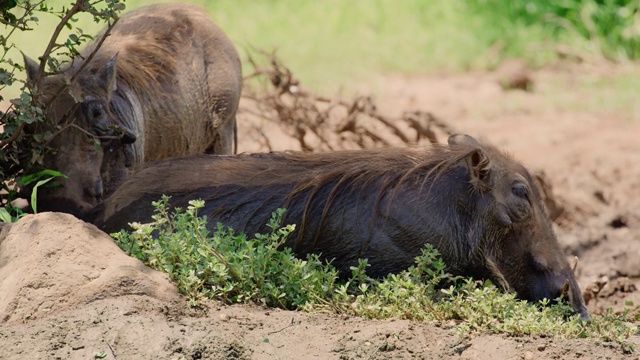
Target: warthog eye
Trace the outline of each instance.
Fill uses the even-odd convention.
[[[528,191],[526,185],[520,183],[518,184],[514,184],[512,187],[512,193],[517,196],[523,198],[527,198],[528,194]]]

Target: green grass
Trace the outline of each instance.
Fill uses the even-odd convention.
[[[320,310],[377,319],[400,318],[441,324],[456,320],[458,331],[466,333],[501,333],[517,336],[529,335],[556,336],[567,338],[592,338],[614,343],[626,352],[634,350],[626,340],[639,330],[626,313],[620,315],[609,312],[602,316],[594,316],[590,324],[582,323],[565,302],[554,305],[517,300],[512,293],[503,293],[492,284],[452,277],[444,271],[445,266],[436,250],[428,245],[414,265],[407,270],[380,280],[371,279],[366,274],[367,261],[360,260],[359,265],[352,267],[352,275],[347,281],[339,281],[335,267],[322,262],[314,255],[301,259],[296,258],[289,249],[280,249],[288,235],[295,229],[294,225],[280,226],[284,209],[274,213],[268,224],[271,232],[250,237],[218,225],[217,230],[211,234],[206,228],[206,219],[198,216],[198,210],[204,206],[204,201],[191,201],[187,209],[168,210],[168,197],[154,203],[156,210],[153,224],[134,224],[135,231],[112,234],[120,247],[149,266],[167,273],[192,305],[197,305],[204,298],[213,298],[229,303],[256,303],[266,306],[309,311]]]
[[[206,6],[215,22],[220,25],[238,47],[243,56],[252,47],[269,50],[274,49],[309,88],[322,91],[334,90],[355,83],[362,83],[373,77],[386,73],[421,74],[491,68],[505,57],[524,57],[537,66],[557,59],[553,49],[557,43],[568,45],[580,53],[592,54],[599,53],[610,58],[636,58],[636,21],[632,14],[637,4],[627,1],[577,0],[569,0],[554,4],[530,5],[535,2],[520,0],[352,0],[299,1],[295,0],[218,0],[213,2],[195,1]],[[14,40],[24,52],[35,58],[41,53],[56,19],[42,14],[40,27],[34,32],[19,35]],[[77,25],[89,33],[96,33],[101,26],[84,16]],[[128,11],[152,1],[130,0],[126,2]],[[53,0],[46,2],[52,6],[61,6],[69,1]],[[628,3],[626,7],[610,3]],[[591,31],[590,22],[597,24]]]
[[[377,74],[392,72],[409,73],[426,73],[438,70],[462,70],[482,65],[481,57],[486,54],[487,46],[473,29],[480,27],[479,20],[472,17],[463,17],[466,7],[458,1],[359,1],[328,0],[319,2],[287,0],[276,1],[220,0],[215,2],[192,1],[206,6],[215,22],[228,34],[243,56],[252,48],[269,50],[276,49],[279,55],[308,86],[325,90],[332,90],[356,81],[361,82]],[[43,14],[37,32],[20,34],[14,40],[29,56],[36,57],[45,49],[47,35],[55,25],[57,18]],[[79,18],[77,25],[88,33],[96,33],[101,27],[91,21],[90,17]],[[125,3],[130,10],[151,2],[136,0],[130,0]],[[50,5],[59,7],[67,1],[51,0]]]

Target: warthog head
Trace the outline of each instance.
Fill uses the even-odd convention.
[[[476,210],[484,219],[480,221],[485,225],[483,240],[487,242],[481,249],[481,255],[491,277],[504,288],[514,290],[520,298],[533,301],[545,299],[553,300],[568,290],[569,300],[584,321],[590,320],[573,272],[558,242],[547,214],[536,182],[526,169],[515,161],[501,161],[503,155],[483,150],[484,146],[472,137],[465,135],[454,135],[449,138],[449,146],[470,145],[479,149],[468,154],[466,160],[470,175],[472,188],[488,196],[480,196]]]
[[[116,176],[108,173],[108,162],[118,161],[130,165],[130,155],[125,151],[118,151],[122,146],[136,141],[136,134],[121,126],[121,122],[116,120],[126,110],[113,106],[112,101],[115,96],[117,55],[106,61],[101,68],[84,70],[72,85],[69,80],[76,70],[72,67],[62,74],[45,77],[38,85],[38,64],[25,56],[25,65],[29,82],[45,107],[45,116],[52,122],[44,127],[25,129],[29,131],[44,133],[49,132],[51,137],[47,144],[53,151],[44,155],[43,168],[55,170],[65,174],[66,178],[59,180],[59,186],[41,189],[38,195],[38,211],[63,211],[80,216],[97,204],[103,195],[103,176]]]

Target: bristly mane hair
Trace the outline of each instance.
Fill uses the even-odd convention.
[[[289,195],[284,208],[297,197],[307,195],[297,241],[300,242],[309,218],[316,216],[312,208],[312,202],[320,190],[327,186],[332,186],[329,194],[324,201],[324,206],[320,215],[318,229],[313,240],[313,247],[317,243],[320,231],[324,224],[334,200],[338,198],[345,192],[355,188],[362,192],[375,193],[374,209],[387,212],[393,202],[389,202],[387,209],[379,209],[381,199],[386,194],[391,194],[390,198],[393,199],[403,184],[409,182],[419,186],[418,194],[424,190],[427,183],[431,184],[425,191],[430,191],[432,186],[439,177],[451,169],[460,165],[466,157],[480,148],[474,146],[462,145],[448,146],[434,145],[429,148],[421,147],[399,148],[354,152],[346,156],[340,152],[336,153],[317,154],[317,160],[308,154],[294,153],[287,154],[288,160],[301,161],[312,161],[317,164],[321,161],[330,164],[322,167],[324,170],[308,181],[299,182]],[[374,224],[376,220],[373,216],[370,221],[370,229]]]
[[[214,171],[223,175],[219,175],[216,185],[265,186],[276,184],[297,184],[300,191],[329,184],[337,181],[341,184],[336,190],[345,185],[353,185],[365,188],[382,179],[386,179],[385,186],[379,190],[386,191],[416,175],[425,176],[423,171],[428,170],[428,176],[438,175],[456,166],[471,153],[481,149],[492,157],[508,158],[508,156],[491,146],[483,144],[479,147],[464,144],[451,146],[435,144],[437,145],[400,147],[365,150],[346,150],[322,153],[312,153],[296,151],[275,152],[262,154],[240,154],[236,156],[223,156],[224,161],[215,161],[206,166],[210,155],[201,155],[193,157],[202,159],[197,166],[204,166],[203,172]],[[202,181],[196,178],[185,178],[180,187],[186,188],[199,185]],[[173,159],[157,163],[158,165],[164,163],[167,168],[171,166]],[[261,160],[250,161],[257,158]]]
[[[215,161],[208,169],[205,155],[204,161],[193,170],[197,178],[207,177],[207,172],[214,172],[218,174],[214,182],[216,187],[231,185],[241,188],[267,188],[273,185],[291,185],[291,190],[285,200],[284,207],[288,209],[292,203],[303,204],[302,217],[298,230],[298,242],[312,219],[318,219],[318,229],[313,242],[316,242],[334,201],[344,195],[355,192],[376,194],[374,210],[388,211],[388,209],[379,209],[380,201],[385,194],[390,194],[392,199],[404,183],[415,184],[422,191],[429,191],[435,180],[450,170],[464,163],[464,159],[481,147],[463,144],[450,146],[434,145],[428,147],[418,146],[369,150],[343,151],[320,153],[287,152],[264,154],[243,154],[220,161]],[[202,179],[184,179],[180,187],[184,189],[194,189],[202,186]],[[494,147],[483,144],[481,149],[491,157],[507,157]],[[313,204],[319,201],[322,205],[320,209]],[[250,161],[258,157],[261,161]],[[170,193],[170,189],[163,189]]]
[[[155,98],[155,95],[161,95],[163,89],[172,85],[177,73],[177,60],[180,54],[190,50],[196,29],[189,17],[183,15],[178,11],[174,11],[171,16],[166,16],[152,12],[143,14],[137,13],[125,17],[137,18],[136,21],[123,22],[114,27],[112,32],[85,71],[88,74],[94,73],[110,59],[113,55],[118,54],[117,69],[117,79],[120,84],[125,84],[139,96],[144,93],[151,96],[141,96],[142,100]],[[169,36],[162,38],[157,37],[159,27],[164,28],[168,27],[173,29]],[[85,53],[91,52],[96,43],[86,49]]]

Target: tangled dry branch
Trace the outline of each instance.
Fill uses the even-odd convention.
[[[253,130],[261,136],[262,145],[269,150],[274,150],[263,128],[265,123],[278,125],[291,137],[297,141],[301,149],[307,151],[329,151],[343,149],[371,148],[390,145],[417,144],[423,141],[438,142],[437,131],[448,135],[454,132],[450,126],[429,112],[423,111],[404,112],[400,117],[391,117],[384,115],[378,110],[372,96],[358,96],[348,101],[338,97],[327,97],[306,91],[290,70],[272,53],[260,52],[259,54],[264,60],[259,63],[252,57],[248,59],[254,71],[245,77],[245,85],[241,113],[263,121],[253,122]]]

